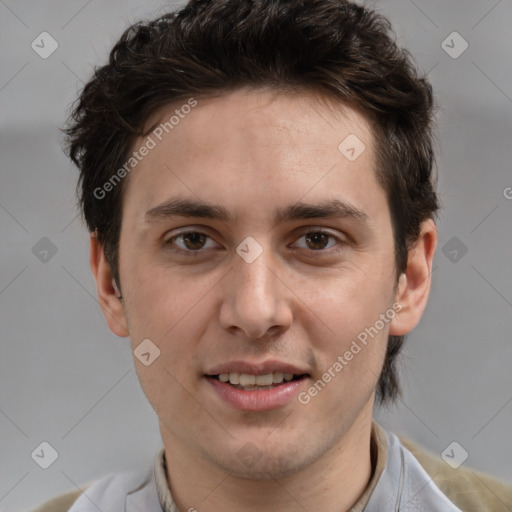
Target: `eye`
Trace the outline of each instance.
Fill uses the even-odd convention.
[[[330,233],[326,231],[320,230],[315,230],[313,231],[309,231],[301,236],[298,240],[304,239],[307,245],[306,247],[298,247],[300,248],[308,250],[312,252],[317,252],[337,246],[336,242],[344,243],[337,237]],[[335,242],[329,246],[329,238]]]
[[[167,239],[164,243],[165,246],[169,246],[173,251],[191,256],[199,255],[209,249],[215,249],[216,245],[214,241],[205,233],[198,231],[189,230],[177,234]],[[306,245],[291,247],[302,249],[311,252],[332,252],[327,250],[339,245],[343,245],[343,241],[338,237],[329,232],[319,229],[315,229],[307,232],[300,236],[298,240],[304,239]]]
[[[197,231],[184,231],[172,237],[165,241],[165,246],[177,246],[176,252],[187,253],[187,254],[201,252],[200,249],[210,249],[215,247],[215,244],[211,238],[204,233]],[[209,246],[206,243],[208,239],[211,242]]]

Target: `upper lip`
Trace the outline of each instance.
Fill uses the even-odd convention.
[[[245,361],[232,361],[214,366],[204,373],[207,375],[218,375],[224,373],[242,373],[252,375],[262,375],[275,372],[289,373],[297,375],[307,374],[307,371],[289,363],[273,360],[269,360],[258,363],[252,363]]]

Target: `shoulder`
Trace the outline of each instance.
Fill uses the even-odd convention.
[[[79,489],[62,494],[46,502],[31,512],[96,512],[100,510],[111,512],[125,512],[128,494],[133,499],[138,494],[143,503],[148,503],[148,497],[153,498],[152,504],[156,503],[152,493],[153,487],[152,471],[150,467],[141,469],[110,474],[86,485]],[[129,510],[133,510],[132,506]]]
[[[70,491],[55,497],[44,503],[37,508],[30,512],[67,512],[82,493],[86,488],[85,486],[84,489],[81,489]]]
[[[410,440],[401,438],[401,442],[414,456],[444,494],[457,506],[465,512],[510,512],[509,506],[512,502],[512,486],[505,483],[490,475],[462,466],[454,470],[438,456],[428,452]]]

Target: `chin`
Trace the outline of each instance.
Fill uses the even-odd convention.
[[[266,451],[264,452],[259,449],[252,443],[248,443],[237,451],[225,450],[230,452],[231,456],[227,459],[225,456],[217,457],[210,455],[211,460],[224,471],[228,472],[235,477],[252,480],[270,480],[286,478],[295,474],[305,467],[309,461],[306,461],[304,452],[301,453],[302,457],[300,461],[297,458],[297,450],[292,446],[285,452],[278,452],[272,447],[266,446]],[[312,460],[316,457],[312,456]]]

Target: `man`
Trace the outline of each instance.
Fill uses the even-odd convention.
[[[438,204],[433,182],[432,90],[428,82],[418,76],[406,52],[396,47],[387,20],[371,11],[346,1],[195,1],[175,13],[129,27],[111,52],[109,64],[99,69],[83,90],[68,130],[70,156],[80,169],[81,205],[91,236],[91,266],[108,327],[118,336],[130,338],[140,384],[159,418],[163,447],[152,468],[103,477],[78,492],[43,506],[40,510],[165,511],[417,511],[500,510],[511,491],[502,486],[500,499],[489,492],[472,493],[470,471],[456,473],[409,444],[418,457],[371,419],[375,402],[389,403],[400,393],[395,360],[406,335],[418,324],[427,303],[437,236],[434,219]]]

